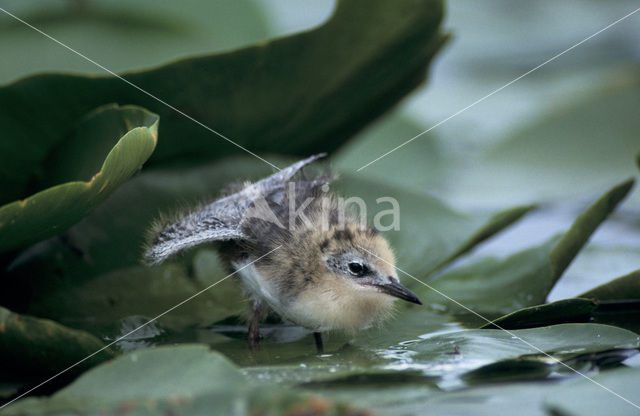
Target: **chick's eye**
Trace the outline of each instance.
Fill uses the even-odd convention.
[[[362,264],[358,262],[352,262],[348,263],[348,268],[351,274],[355,275],[356,276],[361,276],[364,274],[365,270],[365,266]]]

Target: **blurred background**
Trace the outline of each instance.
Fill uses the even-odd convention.
[[[480,255],[529,246],[567,227],[576,211],[617,181],[635,174],[634,158],[640,143],[640,77],[637,66],[640,59],[640,16],[634,15],[455,117],[382,160],[366,168],[401,187],[412,170],[403,171],[404,164],[425,163],[425,174],[419,180],[424,189],[460,209],[492,210],[518,204],[537,204],[548,209],[535,214],[480,250]],[[453,114],[623,16],[638,6],[636,0],[596,1],[529,1],[495,0],[483,2],[455,0],[448,2],[444,28],[454,36],[432,65],[429,83],[411,94],[396,109],[360,135],[384,135],[381,145],[352,163],[361,166]],[[4,0],[3,7],[116,73],[156,66],[188,56],[228,50],[318,26],[331,16],[334,1],[263,0],[176,1]],[[30,74],[48,71],[104,74],[104,71],[5,14],[0,14],[0,54],[5,58],[0,66],[0,83],[8,83]],[[601,243],[609,261],[603,262],[592,246],[594,262],[584,252],[569,271],[573,284],[591,286],[588,276],[618,276],[637,267],[628,260],[637,257],[640,241],[628,228],[637,227],[640,202],[637,191],[617,214],[618,221],[609,222],[595,235],[594,244]],[[415,152],[425,150],[431,154],[415,159]],[[388,168],[398,173],[388,179]],[[568,295],[559,284],[560,297]]]

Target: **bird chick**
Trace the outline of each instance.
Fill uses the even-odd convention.
[[[304,166],[325,155],[315,155],[253,184],[246,184],[236,192],[216,201],[172,224],[157,229],[144,257],[149,264],[156,264],[184,249],[205,243],[216,243],[223,258],[231,270],[237,271],[250,301],[249,322],[249,343],[252,348],[259,344],[259,322],[271,311],[290,321],[313,331],[318,349],[322,350],[321,332],[337,330],[351,334],[380,322],[390,315],[395,298],[421,305],[416,295],[400,284],[395,270],[393,253],[385,238],[363,222],[358,216],[347,210],[338,198],[327,192],[330,175],[320,175],[313,178],[292,179]]]

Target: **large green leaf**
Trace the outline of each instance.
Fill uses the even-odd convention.
[[[562,238],[550,253],[550,258],[552,269],[552,286],[558,280],[564,271],[600,225],[615,209],[618,205],[627,195],[635,183],[635,179],[630,179],[613,188],[595,202],[582,214],[576,219],[569,230],[564,234]]]
[[[269,168],[248,156],[193,169],[143,172],[127,183],[88,218],[70,229],[61,237],[51,239],[25,251],[14,263],[9,274],[13,281],[22,283],[23,287],[10,288],[12,295],[6,297],[6,302],[23,303],[33,313],[58,319],[70,325],[85,327],[93,321],[98,325],[92,329],[102,334],[106,324],[109,335],[119,327],[120,319],[135,315],[151,318],[228,274],[211,252],[176,259],[175,263],[153,268],[144,267],[140,264],[146,233],[159,214],[183,211],[184,206],[192,206],[198,201],[210,199],[227,183],[238,180],[255,179],[269,173]],[[238,295],[232,295],[236,280],[232,278],[162,318],[162,323],[174,329],[205,323],[222,318],[221,313],[232,313],[244,305]],[[147,294],[144,301],[135,298],[143,293]],[[224,295],[217,297],[218,288]]]
[[[589,379],[583,379],[558,386],[546,396],[545,405],[554,415],[563,416],[582,416],[610,414],[621,415],[637,415],[640,410],[640,397],[637,392],[640,384],[640,368],[625,368],[606,372],[594,376]]]
[[[640,328],[639,320],[640,316],[640,275],[638,270],[599,286],[580,295],[576,298],[566,299],[546,304],[533,306],[517,310],[484,325],[483,328],[496,328],[513,329],[537,327],[560,323],[577,322],[590,322],[605,323],[619,326],[638,332]]]
[[[484,366],[510,359],[537,356],[543,360],[548,360],[548,354],[563,360],[580,355],[615,349],[636,349],[640,344],[640,337],[633,332],[611,326],[596,324],[563,324],[544,327],[509,331],[485,329],[457,331],[449,333],[424,336],[419,340],[402,345],[412,354],[403,353],[404,362],[397,364],[405,369],[420,369],[427,375],[444,377],[446,381],[456,374],[461,375]]]
[[[437,189],[447,196],[465,205],[492,207],[508,204],[522,204],[561,201],[587,196],[620,178],[638,174],[632,157],[640,151],[638,136],[640,124],[636,109],[640,106],[640,77],[635,63],[607,74],[597,81],[588,93],[576,95],[569,100],[556,104],[547,101],[548,97],[544,95],[544,107],[537,118],[523,117],[524,127],[507,135],[496,143],[482,148],[470,158],[462,154],[451,162],[452,168],[448,176],[455,175],[455,186],[448,186],[447,178],[443,179],[444,185]],[[633,196],[633,202],[637,208],[640,196]],[[575,71],[571,70],[569,76],[574,77]]]
[[[553,372],[573,376],[573,372],[561,364],[557,360],[580,370],[617,363],[636,353],[640,340],[636,333],[610,326],[595,324],[565,324],[546,327],[507,332],[499,330],[461,330],[444,333],[425,334],[413,340],[404,339],[396,344],[370,351],[369,359],[364,358],[367,345],[356,349],[345,346],[325,356],[307,355],[291,356],[286,345],[280,347],[288,357],[284,359],[275,349],[271,351],[271,359],[261,365],[248,367],[244,372],[255,379],[287,386],[299,385],[351,401],[362,403],[358,398],[363,394],[373,394],[381,388],[395,390],[405,388],[421,389],[420,394],[462,387],[467,385],[510,379],[522,380],[547,378]]]
[[[428,283],[430,287],[415,287],[423,302],[445,308],[454,313],[470,313],[462,305],[488,318],[493,318],[527,306],[542,304],[551,290],[566,268],[599,225],[615,208],[631,189],[634,181],[630,180],[617,185],[591,205],[584,213],[579,216],[569,230],[561,237],[553,238],[541,246],[518,252],[503,260],[488,258],[472,264],[459,267],[445,273]],[[456,301],[445,298],[442,293]],[[431,289],[436,288],[441,294]]]
[[[136,414],[155,415],[177,414],[186,415],[207,414],[218,415],[241,414],[306,414],[319,406],[325,414],[349,414],[349,408],[320,399],[314,399],[295,391],[283,390],[273,387],[261,387],[249,382],[234,365],[221,355],[202,345],[183,345],[176,347],[162,347],[129,353],[85,373],[72,384],[49,398],[28,398],[11,405],[2,413],[8,415],[56,414],[110,414],[123,412]]]
[[[39,29],[116,72],[131,71],[174,60],[187,56],[234,49],[268,39],[271,29],[262,3],[252,0],[224,0],[213,2],[206,0],[190,0],[188,7],[174,2],[159,3],[153,0],[141,0],[134,2],[122,0],[80,2],[72,0],[62,2],[48,4],[44,7],[36,2],[29,1],[8,3],[4,8]],[[6,60],[0,69],[0,84],[4,84],[29,74],[46,71],[57,71],[103,75],[104,70],[63,48],[12,18],[5,16],[0,23],[0,35],[4,41],[0,46],[0,56],[14,56],[20,53],[20,59]],[[137,42],[130,42],[133,37]]]
[[[553,238],[542,245],[516,253],[505,259],[486,258],[465,266],[461,266],[446,272],[427,283],[430,287],[416,286],[417,293],[424,303],[438,309],[444,308],[449,312],[459,314],[469,314],[465,307],[490,319],[528,305],[543,303],[552,286],[552,272],[549,260],[549,253],[557,243],[558,238]],[[441,293],[454,300],[447,299]],[[436,289],[439,293],[430,288]]]
[[[562,323],[581,322],[589,322],[598,306],[598,303],[590,299],[572,298],[541,305],[532,306],[520,309],[492,321],[482,326],[482,328],[499,329],[517,329],[538,327]]]
[[[371,160],[372,155],[382,154],[387,148],[402,144],[406,139],[423,131],[417,123],[406,116],[394,113],[372,125],[342,148],[332,160],[332,165],[343,180],[337,183],[337,188],[348,196],[364,197],[371,218],[375,212],[391,208],[388,202],[378,202],[378,198],[393,198],[398,202],[400,229],[387,231],[386,236],[391,239],[397,255],[398,265],[405,270],[422,277],[434,272],[469,251],[478,244],[511,225],[531,210],[533,206],[516,207],[489,214],[470,214],[457,211],[432,193],[432,189],[436,189],[449,179],[444,173],[449,156],[435,136],[429,135],[411,143],[413,150],[382,159],[366,170],[356,171],[360,167]],[[415,285],[410,281],[406,282],[410,285]]]
[[[310,31],[227,53],[187,59],[146,71],[124,74],[124,78],[255,153],[277,148],[284,153],[311,153],[332,150],[368,122],[387,110],[425,79],[426,67],[446,38],[438,32],[443,10],[441,0],[406,0],[390,3],[386,1],[345,0],[339,3],[333,16],[327,23]],[[34,166],[39,166],[51,148],[58,144],[72,122],[93,108],[111,102],[138,104],[161,115],[163,139],[153,157],[152,163],[205,161],[241,152],[239,148],[115,77],[92,77],[49,74],[27,78],[0,89],[0,130],[10,139],[0,142],[0,168],[6,200],[22,197]],[[37,123],[32,122],[34,107],[40,117]],[[28,140],[32,145],[27,152],[21,144]]]
[[[446,148],[438,136],[431,133],[421,136],[419,140],[411,142],[410,151],[395,153],[391,156],[382,158],[369,167],[360,171],[358,169],[376,157],[380,156],[390,149],[402,144],[409,138],[416,136],[424,130],[424,126],[417,119],[413,119],[397,110],[385,117],[377,120],[340,148],[338,152],[333,159],[333,166],[344,174],[355,174],[361,176],[399,188],[425,193],[443,186],[454,186],[449,181],[447,175],[447,169],[452,155],[448,153]]]
[[[189,270],[182,264],[172,263],[151,267],[140,265],[122,268],[96,276],[85,282],[59,286],[41,295],[35,295],[28,307],[31,313],[53,318],[75,327],[85,328],[92,332],[113,337],[123,335],[132,329],[128,323],[132,319],[141,323],[162,313],[208,287],[212,286],[210,290],[205,291],[159,319],[161,333],[163,329],[177,331],[197,325],[202,326],[212,324],[229,316],[240,314],[245,307],[239,286],[233,277],[222,281],[227,272],[220,264],[215,253],[205,249],[199,251],[194,257]],[[139,333],[127,338],[145,338]]]
[[[581,322],[586,323],[590,322],[614,325],[640,333],[640,299],[600,301],[592,299],[578,298],[570,298],[542,305],[538,305],[520,309],[499,318],[485,325],[481,328],[491,328],[512,329],[529,328],[562,323]]]
[[[364,199],[370,217],[392,208],[391,203],[385,202],[386,198],[394,198],[399,206],[399,229],[386,231],[385,235],[391,242],[396,252],[398,266],[412,274],[426,276],[468,251],[476,245],[520,219],[532,207],[522,207],[506,210],[494,215],[473,215],[455,211],[438,198],[407,189],[402,189],[374,179],[368,179],[362,174],[345,173],[337,186],[339,192],[348,197],[355,196]],[[406,278],[407,284],[414,286],[414,282]]]
[[[628,274],[601,285],[582,294],[578,297],[593,299],[604,300],[615,300],[640,299],[640,270],[636,270]]]
[[[60,233],[89,214],[139,169],[152,153],[157,142],[158,116],[139,107],[131,106],[118,107],[110,105],[98,109],[86,117],[78,126],[73,135],[64,142],[54,155],[49,169],[40,173],[46,178],[44,182],[53,184],[74,179],[75,181],[60,184],[39,192],[32,196],[0,207],[0,251],[21,247]],[[19,151],[29,153],[33,150],[18,147]],[[8,190],[3,196],[11,195]]]
[[[15,372],[18,378],[32,377],[37,374],[42,377],[49,376],[64,370],[90,355],[102,349],[102,351],[79,364],[71,372],[76,374],[113,357],[115,353],[110,349],[103,349],[105,345],[97,338],[85,332],[69,328],[52,321],[14,313],[0,306],[0,359],[3,364],[2,372]]]

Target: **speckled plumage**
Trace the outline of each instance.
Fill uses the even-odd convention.
[[[237,192],[216,201],[172,224],[160,229],[148,249],[145,259],[152,264],[159,263],[178,251],[203,243],[216,242],[224,259],[232,269],[238,270],[247,294],[251,299],[250,343],[257,342],[257,321],[270,310],[295,323],[315,331],[339,330],[351,333],[383,321],[391,313],[393,300],[397,297],[419,304],[417,297],[398,283],[393,254],[386,240],[357,216],[347,211],[337,198],[328,192],[329,175],[294,179],[294,175],[322,154],[301,161],[273,175],[253,184],[246,184]]]
[[[157,224],[151,232],[153,240],[146,249],[145,260],[149,264],[159,264],[175,253],[208,242],[217,241],[249,239],[253,237],[243,233],[243,222],[246,218],[247,211],[255,207],[255,202],[264,199],[273,206],[277,207],[285,194],[287,185],[292,177],[302,168],[324,155],[315,155],[292,165],[254,184],[248,183],[237,192],[219,199],[188,215],[179,221],[169,225]],[[301,182],[306,184],[302,189],[312,193],[316,188],[329,182],[328,177],[321,177],[311,181]]]

